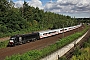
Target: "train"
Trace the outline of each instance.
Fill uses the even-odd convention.
[[[39,40],[45,38],[46,38],[60,34],[73,30],[78,28],[82,26],[82,24],[78,24],[80,25],[77,25],[69,27],[62,28],[50,30],[43,31],[35,32],[29,34],[15,35],[10,37],[8,45],[11,46],[19,45],[20,44],[24,44],[28,42]]]

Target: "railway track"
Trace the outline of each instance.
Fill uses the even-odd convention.
[[[84,41],[85,43],[90,37],[90,27],[88,31],[88,32],[84,37],[83,39],[82,37],[82,39],[76,46],[71,49],[69,49],[71,50],[67,52],[64,56],[69,60],[70,60],[70,59],[73,55],[76,48],[80,48],[79,49],[83,48]]]
[[[64,33],[64,35],[63,37],[63,35],[63,34],[61,34],[51,37],[39,40],[38,40],[34,42],[27,43],[22,45],[20,45],[13,47],[9,47],[1,49],[0,50],[0,60],[4,60],[6,56],[11,56],[11,55],[19,53],[22,54],[28,51],[35,49],[40,49],[45,47],[56,42],[57,40],[61,38],[64,37],[65,37],[74,33],[78,31],[80,31],[84,29],[85,28],[81,27],[79,28],[69,32]]]

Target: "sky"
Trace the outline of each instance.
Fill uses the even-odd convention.
[[[90,18],[90,0],[25,0],[28,4],[29,6],[38,7],[40,8],[38,9],[43,9],[44,11],[48,11],[60,14],[67,15],[72,17],[81,18]],[[23,0],[13,0],[14,4],[15,2],[15,7],[22,7],[23,2],[25,1]]]

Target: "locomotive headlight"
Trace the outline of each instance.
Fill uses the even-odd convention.
[[[12,40],[10,40],[10,42],[15,42]]]
[[[14,38],[11,38],[9,42],[13,42],[12,43],[14,42]]]

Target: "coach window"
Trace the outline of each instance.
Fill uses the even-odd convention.
[[[42,34],[45,35],[47,35],[47,33]]]

